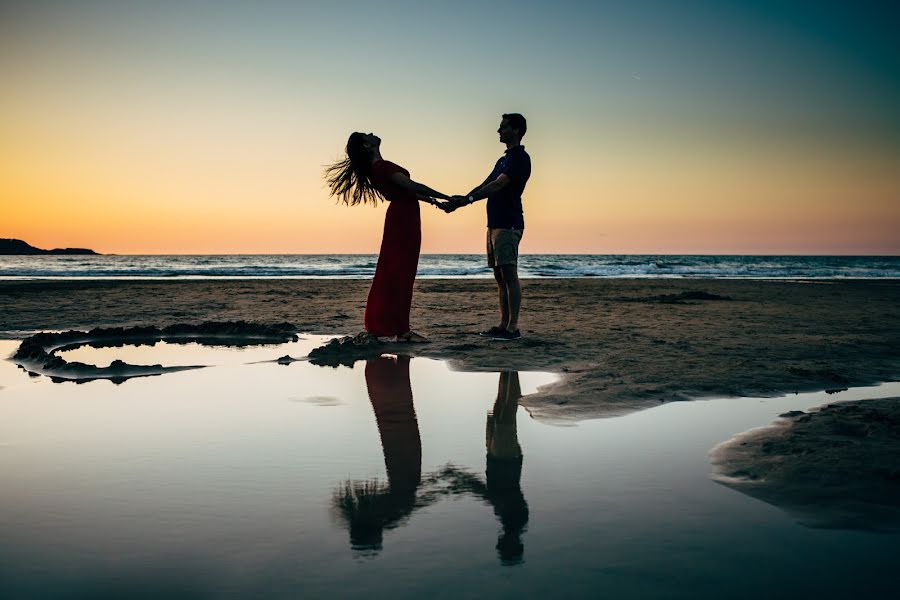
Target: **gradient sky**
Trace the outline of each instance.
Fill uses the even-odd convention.
[[[341,155],[348,134],[357,129],[381,135],[383,156],[408,168],[413,178],[447,193],[464,193],[484,178],[503,149],[495,134],[501,112],[521,111],[530,121],[525,143],[535,166],[524,197],[526,226],[522,252],[821,254],[900,254],[900,10],[895,3],[767,2],[467,2],[241,2],[1,1],[0,15],[0,237],[18,237],[40,247],[81,246],[112,253],[295,253],[378,252],[385,208],[336,206],[322,180],[322,166]],[[482,252],[485,212],[481,204],[448,215],[423,205],[423,252]]]

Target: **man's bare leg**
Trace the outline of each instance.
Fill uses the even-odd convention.
[[[505,320],[507,325],[507,330],[513,332],[518,330],[518,319],[521,302],[521,288],[517,273],[517,265],[503,265],[499,267],[495,267],[495,271],[499,268],[505,287],[505,293],[508,305],[503,313],[509,317]],[[501,292],[501,302],[503,295]]]
[[[501,312],[501,321],[499,327],[502,329],[507,329],[510,321],[509,302],[507,286],[504,280],[503,267],[499,267],[495,266],[493,269],[496,282],[498,286],[499,301]]]

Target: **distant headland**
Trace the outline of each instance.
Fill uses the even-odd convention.
[[[49,250],[41,249],[34,247],[22,240],[16,239],[8,239],[0,238],[0,255],[97,255],[98,253],[90,249],[80,248],[57,248]]]

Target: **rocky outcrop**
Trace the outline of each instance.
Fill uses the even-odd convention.
[[[47,250],[34,247],[22,240],[5,238],[7,239],[0,239],[0,255],[97,255],[98,253],[90,249],[82,248],[58,248]]]

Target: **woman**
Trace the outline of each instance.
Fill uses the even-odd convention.
[[[410,179],[408,170],[383,159],[380,152],[381,139],[374,135],[355,132],[349,138],[346,148],[347,157],[326,168],[326,179],[332,195],[350,206],[368,203],[377,204],[380,199],[390,201],[385,220],[383,237],[375,274],[366,304],[364,322],[366,331],[377,337],[394,337],[399,342],[428,342],[426,338],[410,329],[409,316],[421,241],[419,199],[439,207],[435,198],[449,200],[448,196]]]

